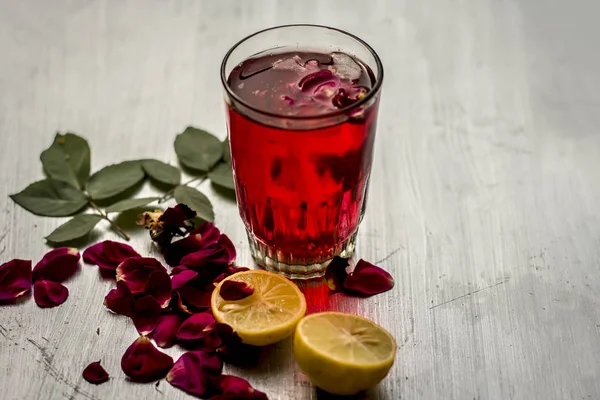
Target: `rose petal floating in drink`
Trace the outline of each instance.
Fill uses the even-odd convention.
[[[155,328],[152,333],[152,337],[155,341],[158,346],[162,348],[167,348],[172,347],[175,341],[177,332],[178,332],[182,319],[179,315],[169,314],[160,316],[158,320]]]
[[[222,363],[218,357],[209,354],[203,351],[188,351],[179,358],[167,375],[167,381],[172,385],[184,391],[189,394],[202,398],[209,398],[215,391],[212,385],[213,380],[221,375],[222,369]]]
[[[385,292],[391,290],[394,286],[394,279],[389,273],[381,268],[360,259],[356,265],[352,273],[345,279],[343,284],[345,289],[352,293],[369,296]]]
[[[53,281],[40,279],[35,282],[34,287],[34,299],[37,305],[42,308],[50,308],[58,306],[64,303],[68,297],[69,292],[67,288],[61,284]]]
[[[123,371],[132,381],[141,382],[150,382],[165,377],[166,375],[173,366],[173,360],[170,356],[159,351],[146,336],[141,336],[131,344],[122,357],[121,362],[121,367]]]
[[[105,382],[109,380],[109,375],[105,369],[100,365],[100,361],[96,361],[98,362],[93,362],[88,365],[84,370],[82,374],[83,378],[90,383],[95,384],[100,384]]]
[[[78,249],[66,247],[60,247],[52,250],[45,254],[43,258],[38,262],[33,270],[33,280],[43,279],[44,280],[50,280],[56,282],[62,282],[74,275],[78,268],[80,256]]]
[[[107,240],[96,244],[86,249],[83,254],[83,258],[86,263],[98,266],[100,269],[114,272],[120,263],[131,257],[140,257],[140,255],[130,246],[126,244]]]
[[[13,300],[26,293],[31,289],[32,281],[32,262],[28,260],[15,259],[1,265],[0,266],[0,301]]]
[[[216,396],[211,397],[211,400],[269,400],[266,394],[255,389],[245,380],[239,377],[228,375],[221,375],[216,381],[218,393]]]
[[[220,287],[219,292],[220,296],[225,300],[230,301],[235,301],[243,299],[253,294],[255,289],[253,288],[245,282],[230,280],[223,283]]]

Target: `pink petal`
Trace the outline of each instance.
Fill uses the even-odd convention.
[[[123,371],[132,381],[143,382],[151,382],[163,378],[173,366],[173,360],[170,356],[159,351],[146,336],[140,336],[137,340],[131,344],[124,354],[121,360],[121,367]]]
[[[80,256],[78,249],[66,247],[60,247],[52,250],[45,254],[41,261],[39,261],[33,270],[33,281],[40,279],[49,280],[56,282],[62,282],[74,275],[78,268]]]
[[[132,293],[135,294],[144,293],[147,284],[151,274],[156,271],[162,271],[167,274],[167,271],[163,265],[157,260],[153,258],[137,257],[133,257],[125,260],[116,268],[116,277],[117,281],[124,281]]]
[[[219,293],[222,298],[227,301],[235,301],[243,299],[253,294],[255,290],[245,282],[230,280],[224,281],[220,287]]]
[[[345,289],[350,292],[356,294],[369,296],[385,292],[391,290],[394,286],[394,280],[388,272],[380,268],[361,259],[358,262],[352,273],[345,279],[343,284]]]
[[[245,380],[239,377],[228,375],[221,375],[216,381],[218,393],[216,396],[211,397],[211,400],[269,400],[266,394],[255,389]]]
[[[183,354],[177,361],[167,375],[167,381],[172,385],[180,389],[189,394],[202,398],[208,397],[212,394],[213,389],[211,384],[214,378],[219,376],[222,371],[222,363],[217,356],[208,354],[203,351],[190,351]]]
[[[100,365],[100,361],[96,361],[98,362],[93,362],[88,365],[84,370],[82,374],[83,378],[90,383],[95,384],[100,384],[105,382],[109,380],[109,375],[105,369]]]
[[[198,272],[191,270],[184,269],[177,273],[172,275],[171,281],[173,290],[178,289],[182,287],[192,279],[198,275]]]
[[[178,315],[170,315],[163,315],[159,317],[156,327],[152,333],[152,336],[158,346],[162,348],[168,348],[173,346],[178,331],[181,323],[182,318]]]
[[[117,288],[111,290],[106,296],[104,300],[104,304],[108,309],[117,314],[130,316],[133,314],[134,302],[133,296],[124,281],[118,281],[117,284]]]
[[[14,259],[6,263],[0,265],[0,301],[13,300],[27,292],[31,289],[32,279],[32,270],[31,268],[32,262],[28,260]]]
[[[209,313],[198,313],[193,315],[183,322],[180,327],[177,333],[177,338],[181,340],[191,341],[192,340],[197,340],[202,338],[207,335],[206,328],[215,323],[214,317]]]
[[[58,306],[65,302],[68,297],[68,290],[66,287],[59,283],[47,280],[40,279],[34,283],[34,298],[37,305],[42,308],[49,308]]]
[[[348,274],[346,269],[349,263],[349,259],[336,256],[332,260],[327,267],[325,277],[328,287],[333,291],[343,291],[343,281],[347,278]]]
[[[152,295],[147,295],[135,300],[132,318],[135,326],[139,334],[145,336],[152,332],[155,328],[162,310],[156,299]]]
[[[156,299],[162,308],[166,308],[169,304],[171,300],[172,294],[172,290],[171,279],[167,273],[163,271],[156,271],[151,273],[149,277],[145,288],[144,293],[151,295]]]

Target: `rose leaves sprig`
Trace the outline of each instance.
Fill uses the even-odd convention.
[[[111,165],[91,174],[91,152],[88,142],[83,138],[73,133],[57,134],[51,146],[42,152],[40,158],[47,178],[33,183],[20,192],[9,196],[19,205],[35,215],[51,217],[75,216],[54,230],[46,239],[52,243],[63,243],[83,237],[91,232],[100,221],[106,220],[119,235],[128,241],[129,237],[108,214],[118,213],[145,206],[156,201],[162,202],[174,197],[178,202],[188,204],[197,211],[199,218],[204,221],[214,221],[213,207],[207,196],[189,185],[199,180],[210,179],[213,184],[231,191],[234,187],[228,140],[222,141],[204,130],[189,127],[175,138],[175,150],[180,161],[195,178],[182,185],[180,168],[152,159],[140,159]],[[127,198],[118,200],[147,178],[158,183],[168,190],[164,197]],[[90,207],[96,213],[80,213]]]

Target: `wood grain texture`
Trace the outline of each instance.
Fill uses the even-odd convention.
[[[306,1],[26,0],[0,0],[0,202],[0,261],[17,257],[38,260],[47,249],[42,238],[62,221],[35,217],[12,203],[7,195],[42,177],[38,154],[50,144],[54,131],[73,131],[89,138],[94,169],[128,158],[154,157],[173,163],[172,139],[189,124],[226,136],[218,68],[223,55],[239,39],[263,27],[294,22],[322,23],[346,29],[370,42],[382,56],[386,71],[368,212],[360,230],[357,256],[378,262],[396,277],[394,291],[368,299],[348,299],[332,296],[325,303],[316,301],[319,288],[307,288],[311,310],[334,308],[367,316],[393,332],[399,343],[398,359],[386,381],[365,396],[376,399],[600,399],[600,148],[600,55],[597,50],[599,3],[593,0],[484,0],[358,1],[354,0]],[[158,387],[128,383],[119,367],[120,357],[137,333],[128,319],[109,314],[101,304],[112,283],[99,278],[96,269],[85,266],[68,285],[71,294],[65,305],[48,311],[37,308],[32,299],[20,305],[0,308],[0,391],[2,399],[183,399],[189,397],[162,381]],[[289,340],[265,351],[260,369],[227,371],[244,376],[273,399],[323,399],[295,366]],[[251,264],[248,247],[235,205],[218,197],[206,183],[202,185],[216,205],[217,223],[238,245],[240,264]],[[85,365],[100,358],[114,379],[96,388],[80,378]],[[132,244],[145,255],[154,253],[143,231],[134,233]],[[102,225],[98,238],[119,240]]]

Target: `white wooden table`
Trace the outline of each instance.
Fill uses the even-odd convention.
[[[7,196],[43,176],[38,157],[57,131],[74,131],[89,138],[94,168],[130,158],[153,157],[174,163],[173,136],[191,124],[225,136],[225,121],[218,70],[223,55],[237,40],[261,28],[285,23],[306,22],[334,25],[363,37],[381,54],[386,72],[369,205],[359,236],[358,257],[377,262],[396,277],[394,291],[368,299],[341,300],[332,297],[327,307],[366,315],[394,333],[399,345],[397,361],[388,378],[366,396],[376,399],[600,399],[600,54],[598,50],[600,4],[595,0],[512,0],[330,1],[0,0],[0,262],[17,257],[37,260],[48,250],[42,238],[63,221],[36,217],[15,205]],[[190,397],[162,381],[159,386],[128,383],[119,366],[121,355],[137,334],[130,321],[107,313],[101,302],[113,283],[99,278],[96,267],[86,267],[68,284],[71,294],[66,304],[51,310],[39,309],[32,299],[19,306],[0,307],[0,398],[5,399],[182,399]],[[261,367],[253,370],[230,369],[276,399],[322,399],[294,364],[288,340],[266,351]],[[242,266],[252,264],[236,205],[219,197],[204,183],[215,204],[217,225],[234,239]],[[100,358],[114,379],[96,388],[81,379],[82,367]],[[137,231],[131,243],[142,253],[154,254],[146,233]],[[97,240],[118,238],[102,224]],[[167,352],[176,357],[181,351],[175,347]]]

